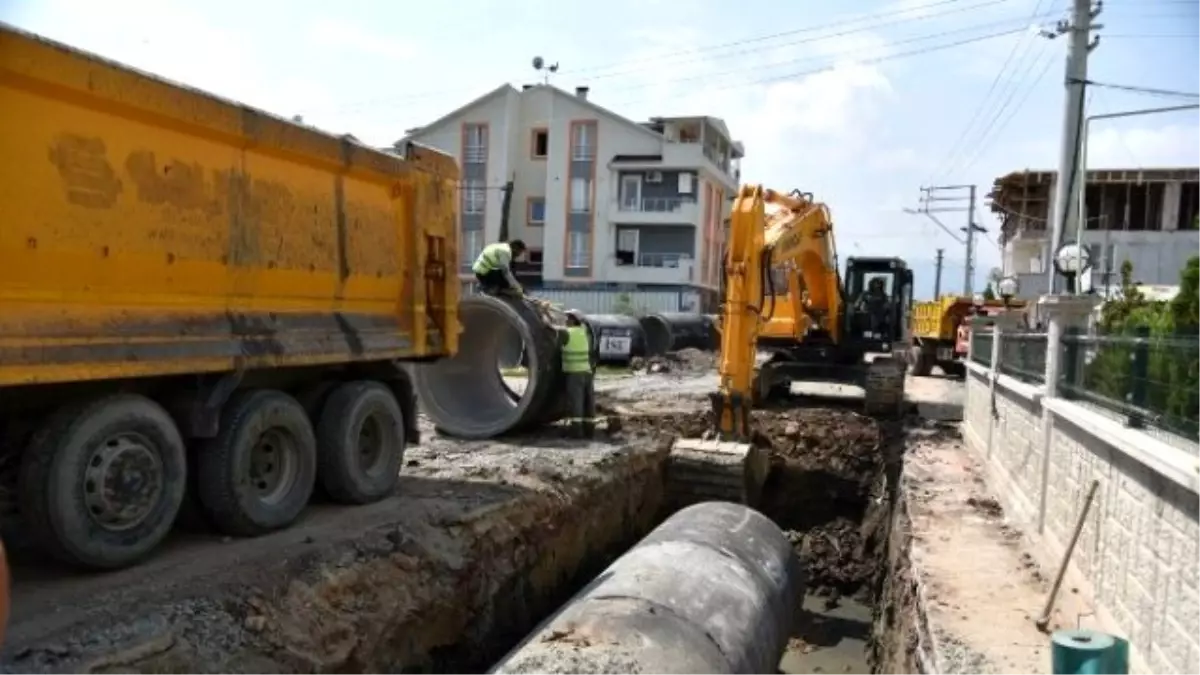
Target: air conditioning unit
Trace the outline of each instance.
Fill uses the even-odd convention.
[[[652,171],[646,173],[646,183],[663,183],[663,175],[661,171]]]

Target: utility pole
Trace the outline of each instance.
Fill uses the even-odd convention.
[[[919,210],[914,212],[924,214],[929,218],[958,243],[964,245],[966,258],[963,291],[964,296],[973,296],[974,259],[975,255],[975,233],[988,231],[975,222],[974,214],[976,203],[976,185],[958,185],[921,187],[922,195]],[[967,226],[958,229],[967,236],[961,237],[937,218],[936,213],[958,213],[967,212]],[[959,202],[968,201],[967,206],[930,206],[937,202]],[[948,193],[953,196],[939,196]]]
[[[976,196],[976,185],[969,185],[969,204],[967,210],[967,225],[964,229],[965,233],[965,268],[964,295],[971,296],[973,292],[973,287],[975,251],[975,233],[984,229],[975,224]]]
[[[944,249],[939,248],[936,252],[936,260],[934,294],[934,300],[940,299],[941,280],[943,267]]]
[[[1065,70],[1066,101],[1064,105],[1059,165],[1056,177],[1052,229],[1049,256],[1053,257],[1062,245],[1064,232],[1068,232],[1079,215],[1075,189],[1080,172],[1084,170],[1080,165],[1081,131],[1085,121],[1084,105],[1090,52],[1099,44],[1099,36],[1093,39],[1091,30],[1102,27],[1092,22],[1102,12],[1102,0],[1098,1],[1093,10],[1092,0],[1073,0],[1071,18],[1059,22],[1054,31],[1042,34],[1051,39],[1065,34],[1069,37]],[[1052,263],[1048,268],[1048,289],[1051,294],[1058,293],[1061,280]],[[1074,242],[1081,247],[1083,242]]]

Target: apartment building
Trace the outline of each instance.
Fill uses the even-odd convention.
[[[410,130],[404,140],[440,149],[458,158],[461,169],[460,239],[461,269],[464,281],[471,280],[469,265],[485,244],[500,237],[503,222],[510,238],[521,238],[531,246],[530,260],[516,271],[526,287],[543,291],[664,294],[678,291],[709,306],[719,286],[719,258],[724,242],[724,220],[737,184],[742,150],[721,120],[706,116],[658,118],[640,124],[590,102],[588,89],[580,86],[573,94],[549,85],[526,85],[520,90],[507,84],[420,128]]]
[[[1189,257],[1197,255],[1200,239],[1197,218],[1200,207],[1200,168],[1090,169],[1085,182],[1085,225],[1081,239],[1091,255],[1093,270],[1086,282],[1101,293],[1120,282],[1119,271],[1125,261],[1132,263],[1135,280],[1148,285],[1175,286]],[[1004,271],[1019,278],[1022,298],[1034,298],[1046,292],[1051,258],[1049,221],[1053,218],[1056,172],[1025,170],[997,178],[990,196],[992,210],[1000,218]],[[1063,241],[1075,241],[1075,232],[1065,232]]]

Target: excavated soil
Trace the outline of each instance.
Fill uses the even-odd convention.
[[[633,371],[651,374],[673,374],[677,376],[692,376],[706,373],[711,371],[715,368],[716,360],[716,354],[692,348],[686,348],[675,352],[670,352],[663,356],[655,356],[646,358],[636,357],[631,360],[630,366]]]

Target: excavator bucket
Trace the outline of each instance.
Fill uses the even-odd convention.
[[[769,468],[769,458],[766,451],[750,443],[697,438],[677,438],[672,446],[666,471],[666,496],[668,503],[678,508],[702,501],[728,501],[754,507],[758,505]]]

